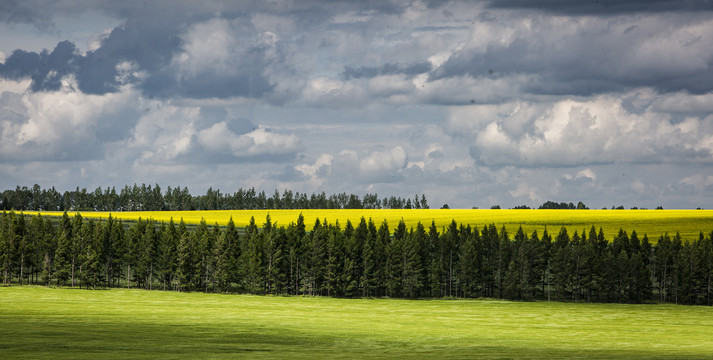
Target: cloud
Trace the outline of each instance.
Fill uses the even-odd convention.
[[[398,74],[409,75],[411,76],[429,72],[432,68],[431,62],[426,61],[419,62],[407,65],[387,63],[377,67],[357,66],[352,66],[348,65],[344,67],[343,76],[346,80],[352,79],[365,78],[363,77],[369,78],[384,75],[394,75]]]
[[[194,24],[181,36],[182,44],[180,50],[172,60],[171,64],[149,77],[144,85],[144,91],[161,97],[182,96],[190,98],[219,98],[242,97],[259,98],[272,91],[275,85],[266,75],[267,66],[289,66],[284,60],[285,55],[278,36],[269,32],[255,34],[253,29],[239,20],[232,21],[221,18],[215,18],[207,21]]]
[[[326,179],[330,174],[334,156],[329,154],[323,154],[318,157],[314,163],[304,163],[293,166],[287,165],[282,172],[275,177],[277,180],[285,182],[306,182],[310,186],[312,191],[317,191],[324,183]]]
[[[97,159],[104,157],[104,144],[119,141],[128,135],[134,123],[131,119],[137,116],[133,106],[137,101],[137,92],[128,88],[120,93],[103,96],[84,94],[73,89],[73,78],[69,76],[62,78],[60,91],[20,94],[5,92],[0,95],[0,107],[3,111],[0,117],[1,160],[6,161],[22,161],[53,160],[57,161]]]
[[[45,50],[39,54],[34,52],[29,52],[21,50],[16,50],[5,60],[4,64],[0,64],[0,76],[12,80],[21,80],[26,78],[30,78],[32,82],[32,91],[41,91],[46,90],[55,91],[60,89],[62,78],[69,74],[74,74],[75,62],[79,59],[75,45],[68,41],[64,41],[59,43],[51,53]]]
[[[626,13],[657,12],[682,11],[713,11],[713,2],[706,0],[701,1],[695,0],[679,0],[675,1],[663,0],[628,0],[624,1],[612,0],[600,0],[593,2],[575,2],[564,0],[551,0],[534,2],[526,0],[491,0],[488,5],[493,8],[512,8],[535,9],[543,11],[576,15],[585,15],[589,14],[600,15]]]
[[[316,105],[330,107],[354,106],[363,104],[367,98],[367,94],[362,86],[349,82],[345,82],[334,78],[324,77],[318,77],[309,81],[302,94],[302,100],[310,105]]]
[[[39,53],[15,50],[0,68],[0,77],[16,80],[32,78],[32,91],[54,91],[59,89],[59,80],[66,75],[75,75],[79,90],[91,94],[104,94],[119,91],[122,84],[133,83],[148,96],[199,98],[262,97],[275,88],[275,82],[267,77],[269,67],[290,68],[285,61],[286,51],[275,34],[268,32],[256,34],[253,28],[239,20],[230,21],[222,18],[215,18],[194,24],[184,32],[179,32],[177,25],[130,20],[113,30],[101,40],[99,46],[83,55],[79,54],[75,45],[68,41],[60,42],[52,52],[44,51]],[[129,74],[123,77],[119,64],[125,64],[144,75]]]
[[[52,52],[46,50],[39,53],[15,50],[0,68],[0,76],[10,79],[18,80],[24,78],[32,78],[32,91],[55,91],[59,89],[61,78],[71,74],[76,80],[79,90],[85,93],[101,95],[120,91],[120,87],[128,82],[141,85],[140,78],[121,76],[121,64],[132,64],[141,71],[152,73],[166,65],[179,45],[179,38],[173,33],[174,27],[163,27],[160,23],[128,21],[125,24],[112,30],[101,42],[99,47],[83,55],[79,53],[75,44],[69,41],[59,42]]]
[[[359,175],[364,181],[373,182],[392,182],[402,179],[398,171],[406,167],[408,158],[406,151],[401,146],[397,146],[387,151],[375,151],[365,157],[359,161]]]
[[[640,114],[631,113],[624,109],[620,97],[600,96],[587,101],[564,100],[555,102],[547,106],[540,104],[517,103],[498,106],[487,105],[471,107],[471,117],[464,116],[465,109],[454,112],[448,124],[453,134],[465,132],[474,138],[470,153],[477,162],[488,166],[578,166],[590,164],[617,163],[652,163],[671,162],[713,164],[713,149],[708,120],[690,117],[684,122],[673,123],[669,115],[648,110]]]
[[[141,160],[148,163],[187,164],[201,163],[206,165],[210,164],[256,162],[274,162],[279,163],[291,161],[301,149],[300,139],[293,135],[276,133],[262,126],[244,133],[237,133],[232,130],[227,121],[221,121],[203,128],[199,127],[203,120],[198,109],[182,109],[169,106],[158,109],[154,113],[142,118],[136,129],[136,134],[130,145],[136,149],[142,149]]]
[[[653,14],[627,18],[618,17],[594,18],[558,17],[539,14],[518,15],[498,12],[477,18],[466,42],[453,50],[447,60],[430,74],[430,80],[467,76],[484,81],[491,78],[511,78],[515,75],[526,75],[525,81],[515,82],[524,93],[588,95],[617,91],[624,91],[636,87],[650,87],[663,92],[685,91],[700,94],[713,90],[713,35],[713,20],[702,14]]]
[[[694,175],[682,178],[679,182],[679,184],[690,186],[694,188],[697,192],[710,191],[713,187],[713,175],[694,174]]]
[[[0,182],[26,184],[32,179],[63,188],[144,182],[188,186],[199,193],[211,186],[225,190],[251,186],[268,191],[284,187],[297,191],[366,192],[404,196],[425,192],[433,208],[447,202],[452,207],[538,205],[547,200],[583,202],[593,207],[620,205],[684,207],[712,201],[707,183],[713,158],[713,37],[708,1],[599,2],[439,1],[317,1],[234,2],[226,0],[129,2],[72,0],[49,2],[7,0],[0,3],[0,23],[16,32],[0,39]]]
[[[522,182],[518,184],[516,189],[508,192],[513,198],[521,198],[525,197],[531,202],[536,201],[539,197],[537,194],[537,189],[528,185],[526,182]]]

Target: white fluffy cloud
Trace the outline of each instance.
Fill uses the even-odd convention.
[[[529,12],[499,7],[500,2],[451,1],[325,2],[290,0],[249,4],[233,2],[122,4],[103,2],[74,19],[87,19],[92,11],[111,20],[85,23],[78,38],[57,39],[58,34],[73,34],[56,21],[56,33],[0,41],[0,183],[25,185],[42,180],[44,185],[70,188],[159,182],[225,190],[253,186],[266,191],[286,187],[296,191],[369,192],[403,196],[424,192],[435,207],[448,202],[452,207],[536,205],[545,201],[583,201],[593,207],[623,204],[627,206],[710,207],[713,152],[713,20],[689,1],[685,11],[638,11],[629,3],[610,12],[556,1]],[[58,12],[68,19],[83,11],[71,2],[26,9],[27,20],[0,18],[0,22],[25,21],[49,30]],[[14,52],[9,44],[28,43],[26,52]],[[35,44],[50,44],[46,53]]]
[[[388,182],[397,181],[398,171],[406,167],[408,157],[406,152],[401,146],[397,146],[387,151],[375,151],[360,160],[359,165],[360,176],[365,180],[371,182]]]
[[[473,138],[471,154],[479,163],[491,166],[515,165],[526,166],[577,166],[589,164],[638,162],[642,163],[677,162],[709,164],[713,162],[713,148],[711,144],[711,123],[704,118],[690,117],[676,123],[670,114],[653,111],[652,106],[639,113],[629,111],[624,107],[622,96],[601,95],[590,99],[565,99],[546,104],[521,102],[499,105],[473,106],[454,110],[449,119],[448,126],[453,133],[464,133]],[[650,100],[656,102],[655,96]]]
[[[2,109],[0,116],[0,156],[4,161],[31,160],[68,160],[101,158],[103,154],[103,143],[120,140],[129,133],[132,125],[131,117],[135,116],[135,112],[132,108],[138,99],[136,91],[128,88],[121,92],[102,96],[85,94],[73,88],[73,79],[69,77],[62,80],[64,85],[60,91],[35,93],[27,91],[16,93],[17,87],[8,87],[0,95],[0,105]]]

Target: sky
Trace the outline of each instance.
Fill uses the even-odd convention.
[[[0,189],[37,185],[65,190],[143,184],[188,188],[193,195],[204,194],[209,187],[228,193],[252,187],[259,190],[366,194],[408,197],[424,193],[432,208],[447,204],[452,208],[538,206],[546,201],[583,202],[591,208],[618,206],[648,208],[713,208],[713,0],[621,0],[358,1],[272,0],[268,1],[172,0],[145,1],[73,0],[1,0],[0,5]]]

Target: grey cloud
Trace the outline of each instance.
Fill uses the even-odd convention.
[[[125,139],[133,128],[138,115],[133,105],[137,100],[133,93],[119,93],[102,97],[93,97],[79,93],[64,90],[55,92],[28,93],[20,95],[7,92],[0,93],[0,109],[4,110],[0,116],[0,162],[35,161],[61,161],[96,160],[104,158],[107,144]]]
[[[284,169],[280,172],[272,176],[272,178],[278,181],[285,182],[292,182],[305,181],[309,179],[303,172],[296,170],[293,166],[289,165],[285,165]]]
[[[82,56],[78,53],[75,45],[67,41],[60,42],[52,52],[45,51],[40,54],[18,50],[13,53],[0,68],[0,76],[10,79],[32,78],[32,91],[54,91],[60,88],[62,76],[75,75],[79,90],[89,94],[104,94],[118,91],[121,81],[117,67],[120,63],[128,62],[147,75],[144,80],[131,76],[122,80],[137,84],[147,96],[164,97],[177,96],[200,99],[211,98],[246,97],[259,98],[273,90],[274,84],[265,75],[265,65],[276,61],[285,66],[284,52],[274,51],[278,59],[268,59],[266,53],[269,49],[259,44],[241,50],[242,55],[231,64],[236,68],[228,72],[208,67],[184,76],[177,76],[178,68],[169,64],[182,45],[176,28],[159,26],[131,21],[113,30],[101,43],[101,47]]]
[[[75,54],[77,50],[74,44],[68,41],[64,41],[59,43],[51,53],[46,50],[40,53],[30,52],[19,50],[14,51],[11,56],[6,59],[5,64],[0,64],[0,76],[14,80],[19,80],[24,78],[28,78],[32,79],[32,91],[56,90],[60,89],[62,77],[75,71],[77,61],[79,57]]]
[[[0,22],[15,23],[32,23],[36,24],[38,28],[48,28],[51,23],[51,13],[46,12],[39,10],[45,8],[43,2],[39,0],[5,0],[0,3]]]
[[[166,98],[176,96],[198,99],[240,97],[259,98],[270,92],[275,87],[265,76],[259,73],[253,74],[248,73],[229,76],[223,76],[219,71],[207,70],[192,77],[176,79],[174,71],[167,69],[149,77],[142,86],[145,93],[151,96]]]
[[[128,21],[127,23],[112,30],[108,37],[103,40],[99,49],[89,52],[82,62],[78,77],[80,88],[84,92],[100,94],[115,91],[119,84],[117,78],[118,73],[116,68],[117,64],[126,61],[136,64],[140,70],[153,73],[168,64],[180,45],[180,39],[176,33],[177,28],[162,23]]]
[[[137,64],[141,70],[152,72],[166,65],[180,44],[178,37],[173,34],[173,30],[131,21],[113,30],[101,43],[101,47],[84,55],[78,54],[75,44],[68,41],[59,42],[51,53],[46,50],[40,53],[17,50],[7,59],[5,64],[0,66],[0,76],[10,79],[32,78],[32,91],[54,91],[60,88],[62,76],[75,75],[80,90],[89,94],[104,94],[118,91],[119,83],[117,65],[126,61]],[[126,79],[134,82],[138,79]]]
[[[426,73],[431,71],[432,67],[431,63],[427,61],[422,61],[408,65],[388,63],[383,65],[374,67],[364,66],[352,66],[348,65],[344,67],[343,76],[346,80],[364,78],[370,78],[382,75],[387,75],[402,74],[411,76]]]
[[[683,11],[713,11],[713,1],[707,0],[609,0],[583,1],[555,0],[542,0],[538,1],[520,0],[491,0],[488,5],[492,8],[517,9],[534,9],[551,12],[575,15],[587,15],[592,14],[597,15],[627,13],[654,12]]]
[[[431,81],[447,78],[467,76],[477,79],[498,79],[527,74],[528,80],[517,84],[525,93],[553,95],[577,95],[586,96],[608,92],[625,91],[638,87],[650,87],[662,92],[683,91],[700,94],[713,91],[713,39],[707,30],[713,26],[707,17],[697,14],[691,17],[670,16],[664,17],[656,16],[641,18],[597,18],[583,23],[569,19],[557,25],[552,17],[536,16],[527,19],[530,25],[524,28],[501,26],[506,19],[482,17],[477,25],[486,29],[482,34],[477,31],[470,34],[474,41],[485,44],[464,48],[453,53],[444,64],[432,71],[429,77]],[[511,39],[500,38],[503,32],[511,33]]]

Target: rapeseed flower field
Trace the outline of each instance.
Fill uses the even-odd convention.
[[[245,227],[253,216],[258,227],[263,224],[268,214],[275,226],[286,226],[296,221],[301,213],[304,218],[307,230],[311,229],[317,219],[331,223],[339,222],[342,227],[349,221],[355,226],[362,218],[371,219],[379,226],[385,219],[392,230],[402,219],[408,228],[416,226],[419,221],[428,228],[433,221],[439,231],[453,221],[459,224],[480,228],[493,223],[500,229],[503,225],[512,235],[521,225],[526,233],[530,234],[535,230],[541,235],[546,228],[550,233],[556,233],[563,225],[572,233],[576,231],[588,231],[592,226],[603,229],[606,238],[613,238],[621,228],[629,233],[636,231],[641,238],[645,233],[655,243],[658,237],[666,233],[673,235],[678,231],[684,240],[696,239],[701,232],[707,234],[713,231],[713,210],[511,210],[499,209],[495,210],[475,209],[303,209],[299,210],[237,210],[191,211],[97,212],[78,212],[85,218],[105,219],[110,216],[123,221],[133,221],[140,218],[167,222],[171,219],[178,223],[181,219],[187,224],[197,224],[204,220],[211,225],[216,223],[224,227],[232,217],[236,227]],[[39,212],[44,216],[61,216],[62,212]]]

